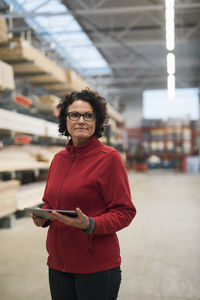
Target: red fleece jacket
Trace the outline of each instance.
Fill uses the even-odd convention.
[[[47,236],[48,266],[53,269],[75,273],[92,273],[110,269],[119,266],[121,262],[120,251],[118,240],[116,232],[129,225],[137,212],[131,200],[130,190],[126,171],[120,155],[116,150],[103,144],[93,135],[84,145],[78,146],[73,146],[70,140],[65,149],[56,154],[51,164],[43,199],[44,203],[43,208],[74,210],[78,207],[88,216],[92,217],[95,222],[95,231],[91,234],[85,234],[79,229],[68,226],[62,222],[56,221],[51,221]]]

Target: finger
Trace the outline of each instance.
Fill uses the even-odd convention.
[[[83,215],[83,213],[80,208],[76,208],[76,212],[78,216],[78,217],[82,217]]]

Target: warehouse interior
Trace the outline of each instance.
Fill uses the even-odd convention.
[[[122,256],[122,284],[119,295],[119,300],[198,300],[200,292],[200,242],[200,195],[199,191],[200,171],[200,2],[196,0],[64,0],[0,0],[0,215],[0,299],[5,300],[50,299],[46,261],[47,253],[45,247],[46,229],[35,228],[29,215],[24,212],[24,208],[41,205],[49,167],[52,159],[56,153],[66,146],[66,138],[58,134],[57,105],[62,97],[73,90],[81,90],[87,87],[96,91],[108,101],[109,122],[106,126],[101,142],[118,150],[127,169],[133,201],[137,209],[137,214],[131,225],[118,233]]]

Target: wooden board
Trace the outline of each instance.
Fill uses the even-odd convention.
[[[59,82],[66,82],[67,80],[65,71],[41,52],[35,48],[25,40],[21,38],[14,38],[9,41],[9,47],[0,47],[0,59],[14,63],[14,70],[17,74],[24,73],[29,73],[41,71],[52,74]],[[16,64],[17,61],[25,61],[28,63],[22,63]]]
[[[5,19],[1,18],[0,19],[0,43],[3,43],[8,41],[7,26]]]
[[[56,84],[52,84],[44,85],[44,88],[48,90],[55,91],[55,92],[58,91],[63,90],[67,90],[69,88],[69,84],[65,83],[58,83]]]
[[[36,170],[42,169],[47,170],[49,167],[50,163],[54,156],[57,152],[63,149],[63,147],[58,147],[48,146],[50,147],[31,145],[27,145],[23,146],[11,146],[3,147],[0,151],[0,172],[13,172],[17,171]]]
[[[39,101],[36,106],[38,110],[38,111],[43,112],[50,113],[54,112],[54,111],[56,108],[59,102],[59,98],[54,95],[43,95],[39,97]]]
[[[8,130],[15,133],[34,135],[42,137],[45,137],[61,139],[63,138],[58,135],[58,125],[55,123],[51,122],[41,119],[29,116],[15,112],[6,110],[0,108],[0,131],[2,130],[3,131]]]
[[[60,83],[60,82],[57,77],[56,78],[52,72],[51,74],[47,73],[49,74],[38,75],[30,76],[26,77],[27,81],[31,82],[29,83],[44,85],[44,84],[55,83]],[[67,82],[63,82],[66,84],[67,84]]]
[[[0,218],[1,218],[10,214],[16,211],[17,207],[17,193],[20,183],[19,181],[15,180],[9,180],[11,181],[6,181],[0,182]]]
[[[42,68],[38,65],[35,64],[35,62],[28,62],[24,63],[19,63],[13,64],[13,68],[14,72],[16,75],[25,74],[39,73],[44,72],[43,68]]]
[[[0,172],[7,172],[24,171],[31,170],[48,169],[50,163],[48,162],[41,162],[36,160],[36,158],[26,151],[19,147],[18,149],[14,147],[13,148],[7,147],[6,147],[1,150],[0,151]]]
[[[15,87],[14,75],[12,66],[0,60],[0,90],[13,90]]]
[[[67,79],[69,83],[69,88],[72,89],[80,91],[81,90],[86,88],[87,87],[91,88],[88,84],[83,78],[82,80],[82,77],[73,70],[67,70],[66,73]]]
[[[44,181],[41,182],[31,183],[30,184],[22,185],[19,187],[17,195],[17,208],[18,210],[22,210],[25,208],[36,206],[42,203],[42,199],[45,187],[46,182]]]

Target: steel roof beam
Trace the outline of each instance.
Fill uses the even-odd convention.
[[[90,8],[88,6],[84,1],[80,0],[75,0],[75,2],[76,2],[85,9]]]
[[[124,29],[124,30],[119,32],[116,37],[118,39],[119,37],[119,39],[123,37],[128,33],[130,32],[132,26],[133,27],[135,25],[141,20],[142,16],[140,15],[139,15],[130,22],[128,24]]]
[[[188,40],[191,36],[195,34],[195,32],[199,30],[200,28],[200,22],[198,23],[196,23],[198,24],[191,29],[185,34],[185,39],[187,39]]]
[[[106,89],[106,92],[109,94],[116,94],[114,93],[123,94],[138,93],[142,92],[145,87],[139,87],[137,88],[110,88]]]
[[[141,6],[137,6],[119,7],[108,8],[90,9],[76,10],[72,11],[69,10],[65,12],[33,12],[17,13],[19,14],[13,13],[9,13],[1,17],[7,18],[11,17],[16,18],[37,17],[35,16],[51,16],[70,15],[91,16],[101,15],[100,16],[106,15],[110,15],[119,14],[117,15],[126,14],[130,14],[143,12],[158,11],[164,11],[164,5],[145,5]],[[176,4],[175,7],[176,10],[196,9],[200,8],[200,3],[189,3],[187,4]]]
[[[119,78],[99,78],[95,81],[97,85],[108,85],[112,84],[131,83],[140,83],[142,82],[149,83],[157,81],[159,82],[160,81],[166,80],[166,76],[163,75],[163,76],[156,74],[158,75],[153,75],[156,78],[152,78],[152,74],[151,76],[144,78],[145,77],[141,78],[128,77],[128,75],[126,79],[125,77]]]
[[[36,7],[32,10],[30,11],[35,11],[40,8],[47,4],[49,1],[50,0],[46,0],[41,3]]]
[[[86,48],[90,47],[94,45],[99,48],[103,49],[108,48],[115,48],[122,47],[122,45],[116,42],[107,42],[101,41],[103,42],[93,42],[93,44],[85,44],[87,45],[81,44],[71,44],[71,46],[68,42],[66,45],[66,47],[77,48],[82,48],[86,47]],[[153,45],[153,46],[157,45],[161,45],[161,46],[165,45],[165,41],[163,40],[139,40],[137,41],[129,42],[123,41],[123,45],[126,46],[134,48],[135,47],[145,46],[149,46]],[[182,44],[186,42],[186,38],[188,37],[184,37],[184,39],[180,39],[176,40],[176,44]],[[63,42],[65,42],[64,40]]]
[[[107,0],[100,0],[98,3],[94,4],[93,8],[98,8],[102,6],[106,1],[107,3]]]

